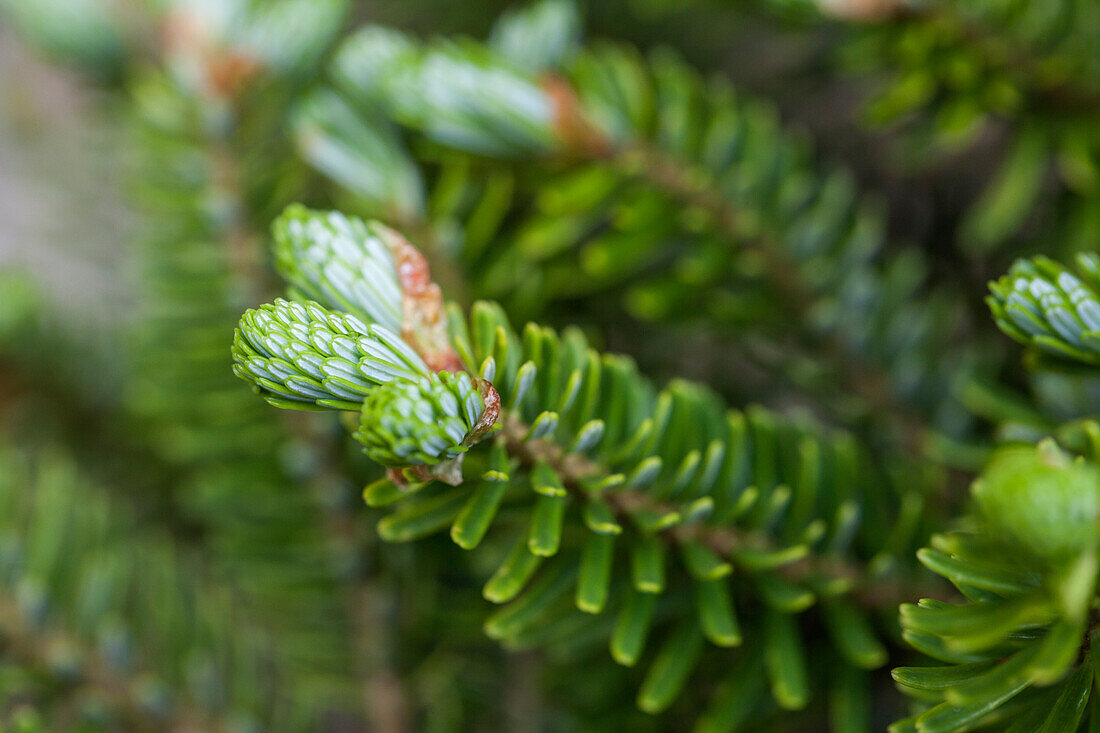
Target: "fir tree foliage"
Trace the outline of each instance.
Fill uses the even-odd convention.
[[[892,731],[959,731],[977,729],[1063,731],[1092,730],[1100,721],[1095,689],[1096,642],[1093,615],[1096,602],[1100,535],[1100,428],[1094,420],[1083,420],[1075,427],[1085,438],[1072,453],[1048,437],[1035,445],[1011,443],[996,450],[972,489],[976,512],[963,530],[938,535],[917,555],[924,565],[949,580],[966,600],[961,606],[927,598],[901,607],[900,619],[906,640],[919,651],[945,665],[896,668],[892,675],[902,689],[917,699],[918,714],[894,725]],[[1080,280],[1063,266],[1043,257],[1016,263],[1009,274],[992,285],[989,301],[995,320],[1008,335],[1062,362],[1077,361],[1084,373],[1096,371],[1095,358],[1086,347],[1091,309],[1095,304],[1093,256],[1079,258]],[[1053,365],[1040,359],[1031,364],[1043,370]]]
[[[376,325],[366,326],[357,317],[328,311],[315,302],[293,303],[281,299],[245,314],[236,333],[233,351],[235,374],[253,382],[268,402],[278,407],[354,409],[374,386],[396,379],[414,379],[428,372],[423,360],[393,332]]]
[[[850,20],[877,22],[856,24],[840,50],[843,65],[862,74],[879,76],[877,91],[867,104],[866,119],[873,125],[905,128],[909,156],[917,167],[929,159],[928,150],[940,150],[939,160],[974,147],[987,135],[1001,130],[1004,137],[996,165],[960,224],[960,238],[970,251],[983,253],[1026,241],[1044,228],[1058,231],[1050,240],[1053,251],[1070,253],[1090,249],[1095,216],[1099,143],[1095,133],[1095,112],[1100,86],[1100,67],[1095,52],[1095,40],[1100,30],[1100,12],[1093,4],[1061,0],[1042,3],[1007,3],[985,0],[944,0],[915,4],[890,1],[879,3],[883,10],[872,18],[852,12]],[[876,5],[856,0],[820,3],[827,9]]]
[[[267,725],[285,711],[271,707],[278,686],[286,682],[268,673],[266,650],[271,642],[260,629],[242,625],[234,588],[213,578],[197,553],[183,551],[167,532],[139,529],[139,518],[122,501],[81,477],[79,465],[58,447],[16,447],[5,434],[6,445],[0,453],[0,501],[4,506],[0,555],[0,584],[5,589],[0,622],[5,657],[1,687],[5,701],[21,700],[35,706],[40,730],[156,730],[161,729],[250,730]]]
[[[371,393],[363,405],[360,429],[354,434],[372,460],[389,467],[404,467],[435,463],[456,458],[484,436],[479,433],[479,424],[486,410],[485,400],[468,374],[442,372],[413,382],[401,379],[393,380]]]
[[[946,666],[896,668],[892,674],[903,690],[922,701],[923,713],[894,725],[892,731],[954,731],[984,729],[1075,731],[1080,724],[1096,725],[1096,702],[1090,699],[1094,683],[1094,651],[1090,615],[1096,592],[1100,469],[1082,457],[1071,458],[1051,441],[1036,446],[1008,446],[996,452],[973,490],[982,522],[972,530],[939,535],[918,556],[926,566],[951,581],[968,602],[958,606],[931,599],[901,606],[901,624],[910,645]]]
[[[376,323],[393,332],[401,328],[400,289],[394,255],[384,241],[393,237],[394,233],[376,229],[379,225],[372,223],[373,231],[361,219],[349,219],[334,211],[324,219],[303,207],[289,207],[275,224],[276,263],[283,277],[310,298],[358,315],[368,323]]]
[[[332,88],[317,91],[299,110],[297,139],[302,157],[337,183],[349,207],[419,234],[425,251],[445,253],[464,267],[473,292],[500,300],[510,313],[529,317],[554,303],[580,299],[617,298],[627,313],[642,322],[689,320],[728,334],[732,325],[752,358],[803,386],[833,375],[849,384],[857,413],[872,414],[886,402],[916,418],[887,432],[900,440],[930,445],[937,430],[958,434],[967,419],[951,396],[952,382],[979,363],[974,352],[951,336],[960,310],[950,293],[924,293],[924,262],[915,251],[883,256],[885,221],[880,204],[858,193],[848,170],[820,167],[803,139],[782,129],[772,108],[692,69],[667,48],[644,56],[629,46],[604,42],[581,44],[567,4],[552,0],[502,17],[487,44],[464,39],[423,42],[390,29],[367,26],[345,40],[331,63]],[[807,357],[804,361],[775,360],[756,335],[779,342],[790,338],[793,318]],[[544,34],[549,52],[528,59],[504,39]],[[852,360],[867,364],[871,375],[853,373]]]
[[[484,622],[487,634],[512,646],[551,645],[581,633],[591,645],[602,638],[617,663],[648,667],[638,694],[638,707],[655,714],[671,705],[703,656],[763,633],[769,643],[742,653],[761,656],[777,706],[795,710],[809,703],[812,685],[798,619],[805,610],[819,606],[833,637],[838,663],[868,670],[885,663],[885,650],[870,624],[862,595],[905,578],[904,552],[916,528],[921,498],[898,490],[880,507],[886,477],[876,472],[850,436],[819,431],[759,410],[733,411],[705,387],[677,380],[658,392],[626,358],[595,352],[576,329],[559,333],[531,323],[517,334],[498,305],[478,301],[467,314],[450,307],[450,338],[465,370],[410,378],[400,373],[408,363],[395,349],[389,358],[389,379],[362,383],[360,427],[354,434],[371,457],[392,468],[390,477],[366,487],[367,504],[396,507],[377,527],[384,540],[409,541],[448,529],[457,545],[472,550],[492,531],[513,536],[514,547],[487,581],[483,594],[503,607]],[[264,307],[311,314],[311,334],[294,340],[295,365],[329,361],[327,344],[344,335],[329,326],[357,322],[313,304],[282,303]],[[299,393],[299,376],[269,367],[255,369],[251,350],[236,348],[238,374],[265,393]],[[272,338],[272,330],[251,311],[240,322],[237,343],[260,344]],[[445,489],[417,467],[451,458],[470,448]],[[718,693],[708,714],[717,721],[749,703]],[[370,249],[369,224],[351,221],[363,257]],[[864,514],[878,510],[895,520],[866,527]],[[348,404],[318,399],[316,406],[347,410]],[[332,219],[333,213],[312,212],[318,223]],[[873,563],[859,542],[875,547]],[[742,619],[748,607],[763,608]]]
[[[136,164],[132,193],[146,224],[134,249],[143,284],[131,369],[106,373],[46,323],[25,280],[0,278],[0,372],[0,645],[0,719],[15,730],[113,729],[310,730],[327,727],[462,730],[533,722],[556,729],[782,730],[824,726],[847,733],[881,728],[890,714],[900,731],[1086,731],[1100,729],[1095,652],[1100,498],[1100,260],[1096,258],[1100,15],[1088,2],[761,0],[734,11],[800,23],[846,67],[877,82],[864,114],[923,167],[984,146],[994,155],[962,215],[951,186],[949,267],[896,240],[883,203],[820,153],[768,103],[694,69],[673,50],[582,38],[581,12],[565,0],[510,7],[485,40],[418,37],[377,25],[346,32],[343,0],[156,0],[127,17],[117,3],[0,0],[4,20],[48,52],[124,78]],[[1004,268],[1023,246],[1060,257],[1022,259],[989,288],[993,322],[1026,350],[1027,377],[995,382],[998,367],[959,283]],[[26,445],[26,407],[82,437],[80,451]],[[683,364],[683,334],[722,344],[715,366]],[[764,372],[770,410],[742,404],[744,366]],[[886,670],[909,654],[892,678],[910,702],[907,714],[882,689]],[[668,375],[687,367],[712,383],[647,380],[648,367]],[[607,329],[646,366],[597,347]],[[955,493],[981,465],[962,516]],[[38,343],[62,355],[43,368]],[[363,483],[367,510],[346,501]],[[234,374],[281,414],[245,393]],[[274,218],[272,251],[262,230]]]
[[[11,25],[23,35],[32,39],[35,45],[51,55],[80,63],[84,69],[106,74],[117,73],[124,60],[126,40],[123,33],[121,13],[101,0],[76,0],[72,2],[48,0],[38,3],[28,3],[15,0],[4,0],[0,5],[0,11]]]
[[[968,201],[957,234],[964,249],[976,256],[1010,248],[1024,252],[1034,238],[1044,238],[1052,253],[1067,254],[1093,249],[1100,146],[1095,130],[1100,71],[1094,44],[1100,31],[1100,13],[1092,3],[1060,0],[1038,3],[1011,3],[989,0],[762,0],[752,3],[724,3],[731,15],[765,13],[829,44],[836,73],[861,79],[872,90],[862,105],[862,122],[877,133],[890,133],[893,152],[910,174],[927,174],[997,140],[994,161],[975,181],[981,194]],[[638,0],[661,14],[681,10],[684,5]]]
[[[225,342],[244,306],[269,287],[261,249],[249,223],[251,202],[271,197],[288,171],[287,156],[269,147],[272,128],[280,125],[291,90],[307,76],[336,33],[345,9],[343,3],[289,1],[272,3],[174,2],[163,17],[167,33],[157,65],[143,65],[130,81],[130,138],[134,147],[133,194],[143,218],[133,255],[141,274],[140,317],[130,340],[135,367],[124,390],[122,410],[134,440],[162,461],[162,484],[173,520],[198,530],[216,572],[226,578],[251,625],[268,635],[264,653],[284,683],[278,690],[279,710],[256,709],[259,725],[285,731],[317,726],[333,710],[359,711],[358,693],[352,670],[361,669],[348,600],[357,570],[357,547],[334,531],[337,510],[318,498],[343,486],[328,467],[313,469],[313,455],[340,456],[320,440],[265,418],[263,404],[240,393]]]

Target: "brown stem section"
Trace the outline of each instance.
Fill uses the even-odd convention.
[[[203,93],[215,98],[230,99],[236,96],[262,69],[261,61],[245,50],[229,46],[224,39],[218,37],[215,29],[208,18],[204,18],[201,12],[182,9],[175,9],[166,14],[160,29],[160,46],[169,58],[183,57],[200,68],[202,73],[198,81]]]
[[[411,705],[407,692],[398,672],[392,665],[392,651],[386,641],[393,636],[385,614],[384,589],[377,583],[370,583],[364,578],[359,578],[352,585],[348,597],[354,632],[356,673],[361,682],[363,708],[370,730],[380,733],[408,733],[413,730]],[[353,542],[356,548],[364,546],[360,523],[350,512],[342,512],[332,522],[340,526],[344,542]]]
[[[581,485],[585,479],[608,474],[606,467],[581,455],[569,453],[551,440],[524,441],[529,428],[516,418],[508,416],[501,434],[509,453],[529,469],[542,460],[552,467],[572,497],[581,501],[588,500],[593,495]],[[837,557],[810,556],[775,569],[791,582],[800,583],[816,578],[849,583],[853,591],[865,605],[876,608],[890,608],[913,596],[913,588],[877,581],[872,585],[864,567]],[[734,527],[693,523],[679,524],[658,533],[670,543],[678,545],[691,541],[698,542],[735,565],[734,550],[749,549],[764,552],[781,549],[769,536],[758,532],[746,532]],[[636,490],[615,488],[599,494],[621,520],[628,522],[639,512],[652,511],[660,515],[676,511],[677,507],[660,501],[648,493]]]
[[[759,258],[771,283],[793,317],[802,318],[814,307],[818,295],[798,275],[798,263],[787,255],[774,237],[764,234],[748,238],[739,220],[739,213],[711,183],[691,174],[682,166],[659,151],[646,147],[639,147],[619,154],[616,159],[629,170],[633,162],[641,161],[640,174],[643,179],[685,204],[708,212],[722,234]],[[865,402],[869,413],[889,416],[897,431],[902,444],[915,455],[924,455],[930,429],[919,414],[899,401],[886,374],[868,364],[859,363],[834,334],[818,337],[820,344],[847,388]]]
[[[450,340],[441,289],[432,279],[428,262],[421,252],[396,231],[381,227],[381,236],[394,257],[403,300],[402,338],[423,358],[428,367],[434,371],[458,372],[463,370],[463,365]]]
[[[541,79],[540,85],[550,98],[553,116],[552,125],[567,149],[573,153],[590,157],[604,157],[614,152],[614,145],[603,136],[601,132],[588,122],[583,113],[579,99],[568,82],[559,76],[550,73]]]
[[[540,667],[538,655],[530,652],[523,652],[509,656],[507,660],[508,670],[504,699],[508,722],[508,729],[514,733],[539,733],[544,716],[544,703],[540,693],[542,685],[539,676]]]
[[[561,77],[548,76],[541,83],[551,98],[554,110],[554,123],[569,152],[590,159],[603,159],[620,168],[627,175],[637,176],[685,205],[707,211],[722,235],[759,258],[768,277],[793,318],[803,318],[818,300],[817,293],[798,275],[798,263],[786,254],[775,236],[766,234],[749,236],[740,221],[740,214],[711,181],[660,151],[644,144],[617,148],[584,119],[583,110],[574,90]],[[915,455],[926,454],[930,430],[924,418],[898,399],[886,374],[868,364],[860,364],[834,334],[816,337],[848,389],[866,403],[868,412],[889,417],[906,449]]]
[[[407,733],[413,729],[411,704],[407,692],[393,663],[391,646],[387,641],[393,637],[386,615],[386,608],[391,600],[392,590],[379,580],[361,571],[347,581],[343,589],[351,633],[353,674],[359,679],[363,717],[369,724],[369,729],[378,733]],[[324,496],[327,487],[341,482],[340,451],[329,435],[317,432],[317,424],[304,413],[291,411],[289,416],[291,430],[301,438],[310,442],[321,455],[320,465],[327,467],[311,479],[310,487],[316,495],[319,509],[332,502]],[[324,513],[325,535],[335,553],[348,552],[361,553],[368,540],[358,514],[351,508],[340,505]]]

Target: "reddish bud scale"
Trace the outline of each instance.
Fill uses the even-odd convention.
[[[566,80],[552,74],[547,74],[540,80],[540,85],[550,98],[553,112],[553,127],[567,148],[586,155],[602,157],[614,151],[611,142],[585,119],[576,93]]]
[[[501,400],[499,394],[491,382],[487,380],[475,378],[473,382],[478,389],[483,401],[484,409],[479,420],[471,429],[464,440],[463,445],[470,446],[479,442],[492,431],[494,427],[499,421],[501,413]]]
[[[403,314],[401,336],[424,360],[432,371],[456,373],[467,370],[451,343],[441,289],[432,279],[429,265],[425,257],[399,233],[391,229],[379,226],[379,234],[393,255],[403,299],[402,306]],[[454,485],[462,483],[461,464],[462,455],[455,459],[431,466],[421,465],[387,471],[387,475],[397,486],[407,486],[410,480],[420,482],[437,480]],[[495,387],[488,380],[472,379],[483,399],[484,409],[478,421],[466,435],[462,445],[470,446],[479,442],[492,432],[501,415],[501,399]]]
[[[200,67],[202,76],[203,91],[212,97],[232,100],[262,69],[262,62],[241,50],[230,46],[214,36],[214,32],[199,14],[178,9],[167,13],[161,27],[161,37],[166,56],[186,59]]]
[[[441,289],[432,280],[428,263],[425,257],[401,235],[391,229],[378,227],[383,240],[393,253],[399,281],[403,296],[403,318],[401,336],[424,360],[428,367],[434,371],[460,372],[466,369],[451,343],[447,330],[446,316]]]

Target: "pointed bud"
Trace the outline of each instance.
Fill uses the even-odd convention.
[[[253,384],[258,393],[274,406],[295,409],[357,409],[374,388],[396,379],[416,379],[429,373],[427,365],[398,335],[378,325],[367,325],[355,316],[330,312],[315,302],[296,303],[280,300],[246,312],[240,322],[233,342],[234,374]]]
[[[471,378],[468,374],[442,372],[414,380],[397,380],[373,391],[363,405],[360,426],[354,437],[365,446],[365,451],[373,460],[387,467],[402,467],[437,464],[459,457],[472,445],[484,439],[498,427],[495,421],[499,414],[499,399],[494,400],[495,390],[487,382]]]

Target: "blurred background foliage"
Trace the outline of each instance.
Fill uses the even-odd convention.
[[[293,200],[383,218],[427,249],[440,283],[457,299],[500,298],[513,319],[581,326],[594,345],[630,354],[657,383],[680,376],[705,381],[737,407],[753,404],[854,432],[890,480],[920,496],[927,509],[907,548],[959,511],[966,485],[994,438],[1037,438],[1055,425],[1097,412],[1097,380],[1023,371],[988,319],[985,287],[1022,254],[1040,252],[1066,261],[1100,242],[1100,10],[1088,2],[824,0],[614,0],[579,3],[579,16],[550,8],[527,37],[492,30],[510,2],[438,0],[0,0],[0,582],[0,718],[14,730],[677,730],[691,728],[700,691],[662,716],[646,716],[633,706],[641,671],[567,662],[537,651],[504,652],[480,632],[486,612],[479,585],[498,558],[468,555],[441,537],[406,546],[380,543],[360,489],[379,475],[333,422],[273,413],[232,377],[228,344],[238,314],[280,292],[270,257],[269,222]],[[342,43],[363,24],[380,24],[420,38],[486,37],[532,74],[561,73],[601,93],[599,74],[574,63],[573,32],[609,58],[620,43],[625,77],[657,80],[655,146],[688,162],[677,172],[642,154],[610,162],[580,150],[483,148],[432,134],[446,108],[418,109],[417,87],[368,88],[340,66],[355,59]],[[765,704],[753,720],[771,730],[879,730],[907,709],[886,674],[876,673],[791,715]],[[713,119],[748,133],[740,158],[726,162],[742,208],[731,213],[707,192],[728,169],[710,171],[702,131]],[[901,660],[900,632],[889,608],[875,622]],[[812,199],[812,217],[785,217],[781,203]]]

